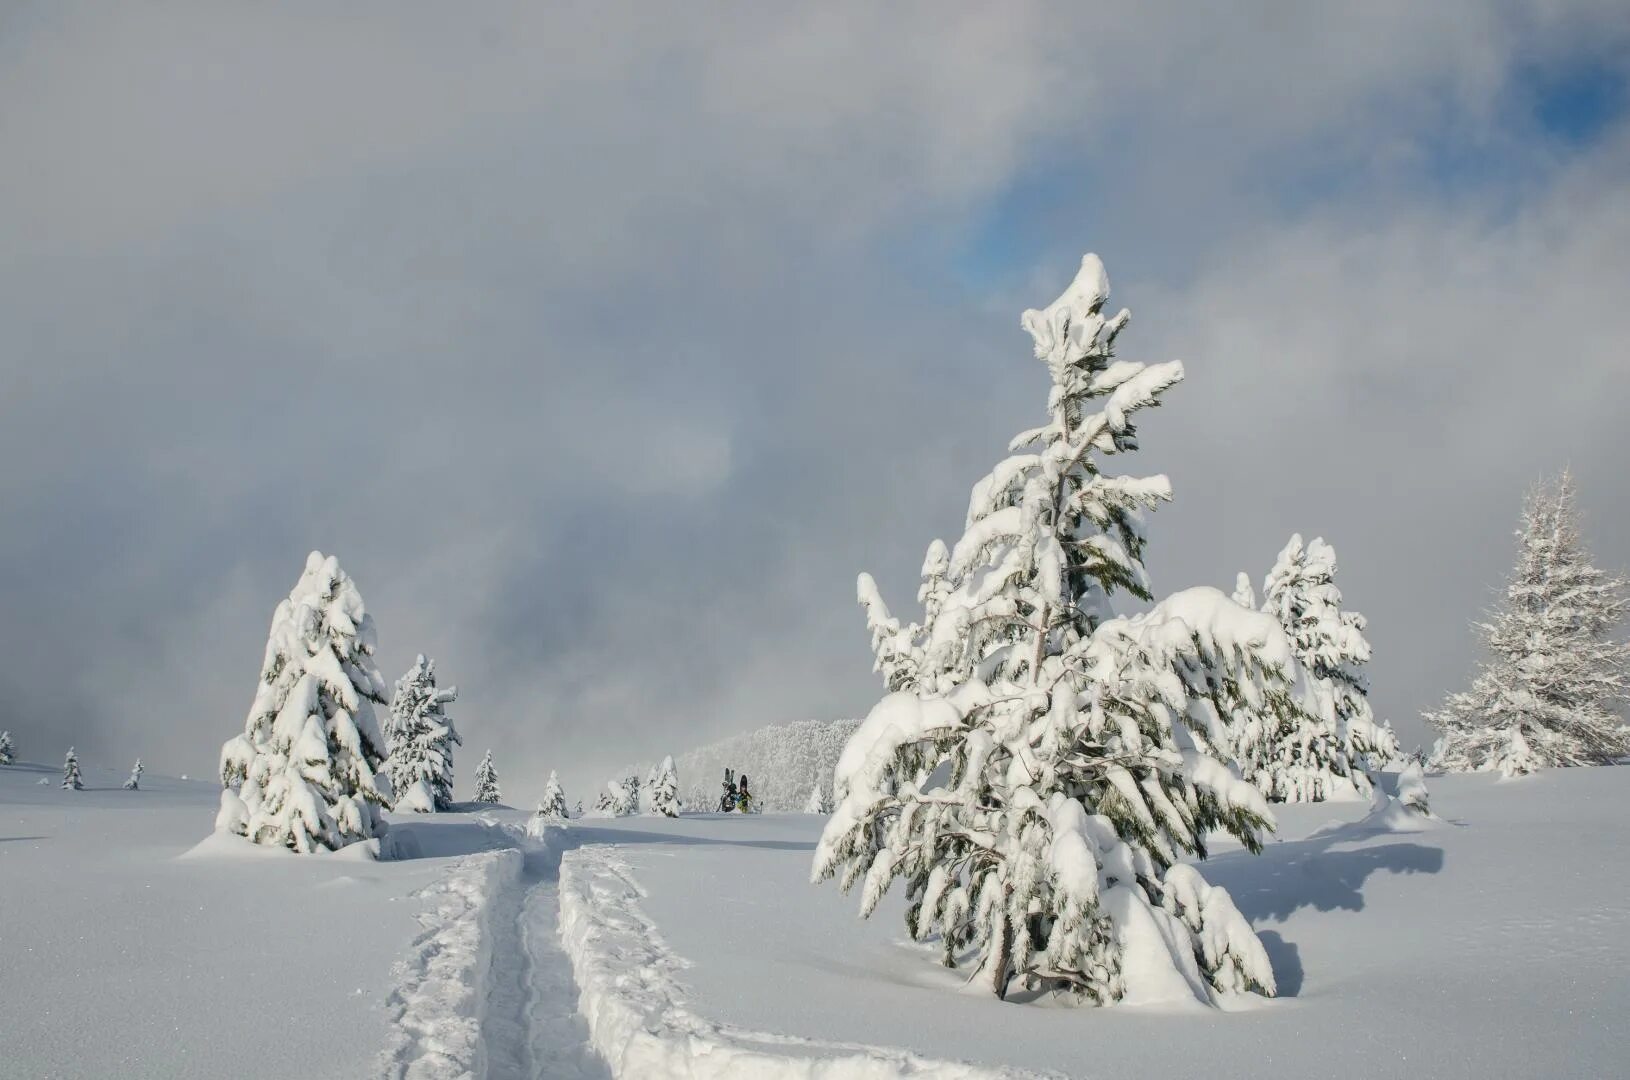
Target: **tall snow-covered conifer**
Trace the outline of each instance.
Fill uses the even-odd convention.
[[[681,810],[679,796],[679,781],[676,768],[672,756],[666,756],[653,771],[652,780],[648,786],[649,794],[647,813],[676,818]]]
[[[1630,650],[1621,633],[1628,606],[1626,579],[1595,567],[1581,539],[1571,476],[1565,471],[1554,484],[1542,484],[1528,493],[1521,519],[1518,563],[1507,582],[1501,604],[1478,629],[1488,656],[1468,690],[1451,695],[1440,709],[1425,716],[1442,734],[1432,757],[1433,766],[1444,771],[1498,771],[1511,777],[1547,767],[1605,764],[1630,753],[1630,730],[1622,713],[1630,687]]]
[[[1204,853],[1207,832],[1224,829],[1254,851],[1272,817],[1261,794],[1217,760],[1249,727],[1278,730],[1316,703],[1276,622],[1213,589],[1187,589],[1134,618],[1116,617],[1110,601],[1117,590],[1149,600],[1141,513],[1171,498],[1167,478],[1107,475],[1104,459],[1138,449],[1133,416],[1183,377],[1180,363],[1148,365],[1114,359],[1114,345],[1129,315],[1104,315],[1108,284],[1097,257],[1087,256],[1076,279],[1054,304],[1021,320],[1052,379],[1047,423],[1014,439],[1009,456],[973,488],[964,536],[955,545],[931,544],[921,579],[922,620],[903,624],[888,611],[869,576],[858,584],[878,664],[889,690],[849,741],[834,773],[836,807],[817,848],[812,877],[862,885],[861,914],[871,913],[895,877],[905,881],[908,929],[917,939],[939,936],[945,964],[975,963],[983,983],[1001,997],[1012,984],[1072,990],[1095,1002],[1200,999],[1237,991],[1274,992],[1274,978],[1264,948],[1224,890],[1208,885],[1183,856]]]
[[[1291,641],[1296,659],[1318,688],[1329,695],[1330,711],[1307,715],[1303,724],[1263,744],[1257,760],[1240,762],[1243,770],[1275,801],[1311,802],[1344,797],[1367,797],[1373,790],[1365,769],[1378,766],[1398,754],[1397,741],[1389,725],[1375,721],[1367,696],[1369,685],[1357,668],[1370,660],[1371,648],[1363,633],[1367,622],[1360,613],[1341,610],[1341,593],[1335,582],[1337,566],[1335,549],[1319,537],[1306,544],[1300,534],[1292,535],[1264,581],[1264,610],[1276,618]]]
[[[320,848],[334,849],[384,833],[381,810],[392,798],[388,777],[384,773],[385,747],[372,707],[385,701],[385,684],[374,663],[375,629],[358,590],[333,557],[313,551],[295,588],[275,610],[256,694],[242,734],[224,743],[219,764],[224,790],[216,826],[260,843],[307,853]]]
[[[419,654],[413,667],[397,681],[385,727],[389,753],[387,766],[399,811],[433,812],[449,810],[453,801],[453,747],[463,743],[444,707],[456,699],[456,687],[437,688],[434,662]]]
[[[141,761],[138,757],[133,766],[131,773],[123,785],[124,790],[139,790],[139,778],[144,768]]]
[[[0,765],[12,765],[15,760],[15,753],[12,738],[9,731],[0,731]]]
[[[485,803],[500,803],[501,793],[495,768],[492,758],[492,751],[487,749],[476,771],[474,801]]]
[[[64,770],[64,775],[61,787],[66,790],[81,790],[83,786],[82,779],[75,749],[71,746],[65,757]]]

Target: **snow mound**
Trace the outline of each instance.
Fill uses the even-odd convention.
[[[579,1008],[587,1020],[593,1044],[617,1077],[752,1078],[759,1080],[890,1080],[901,1077],[933,1077],[942,1080],[990,1080],[1041,1075],[923,1058],[905,1051],[745,1031],[705,1020],[690,1010],[679,976],[688,963],[672,952],[640,907],[643,892],[615,847],[593,846],[566,852],[560,868],[561,935],[581,993]]]

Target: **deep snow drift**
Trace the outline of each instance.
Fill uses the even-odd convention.
[[[1208,880],[1227,886],[1268,946],[1282,996],[1232,1013],[1185,1007],[1088,1009],[997,1001],[906,939],[897,909],[860,922],[850,897],[806,883],[820,817],[721,815],[581,821],[526,838],[526,811],[404,816],[385,842],[390,861],[256,852],[231,858],[215,843],[189,854],[212,822],[218,786],[144,773],[139,792],[120,790],[126,771],[84,763],[86,791],[60,791],[60,766],[0,766],[0,1078],[610,1076],[589,1039],[624,1076],[1199,1075],[1211,1077],[1615,1075],[1630,1061],[1630,979],[1630,769],[1562,770],[1504,783],[1487,776],[1432,778],[1431,798],[1442,825],[1407,833],[1397,813],[1365,821],[1365,803],[1277,808],[1282,830],[1262,856],[1224,850],[1203,866]]]

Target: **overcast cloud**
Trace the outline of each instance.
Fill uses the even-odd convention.
[[[379,622],[382,668],[393,680],[421,650],[456,684],[467,756],[492,746],[512,802],[534,798],[549,767],[581,788],[617,765],[774,721],[862,713],[878,695],[852,581],[865,568],[905,607],[926,542],[960,527],[968,488],[1044,407],[1046,383],[1016,317],[1060,292],[1085,249],[1099,251],[1132,318],[1122,355],[1186,361],[1190,377],[1146,423],[1138,468],[1170,473],[1177,501],[1153,517],[1150,566],[1158,591],[1261,575],[1294,529],[1334,543],[1348,600],[1372,619],[1374,702],[1411,743],[1428,738],[1417,713],[1464,680],[1476,653],[1466,629],[1512,558],[1511,531],[1524,487],[1571,461],[1600,561],[1630,565],[1630,485],[1623,403],[1630,395],[1630,11],[1621,3],[1441,3],[1089,10],[1083,5],[275,5],[3,5],[0,20],[0,716],[26,759],[56,760],[71,741],[89,761],[207,775],[249,706],[270,615],[313,547],[339,555]]]

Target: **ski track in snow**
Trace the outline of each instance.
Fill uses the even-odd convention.
[[[936,1077],[946,1080],[1014,1080],[1043,1074],[926,1059],[900,1049],[830,1042],[744,1030],[708,1021],[691,1011],[678,976],[688,963],[670,950],[639,904],[643,894],[615,845],[593,845],[565,852],[559,875],[561,933],[582,994],[581,1006],[594,1044],[617,1077],[681,1077],[690,1080],[892,1080],[896,1078]]]
[[[609,1080],[610,1073],[589,1044],[587,1028],[576,1010],[577,991],[558,937],[558,874],[562,843],[553,836],[539,845],[511,826],[501,826],[514,846],[465,856],[452,862],[439,881],[417,894],[427,905],[418,917],[425,930],[414,942],[411,955],[397,966],[397,986],[388,999],[395,1034],[380,1060],[379,1075],[394,1080]]]

